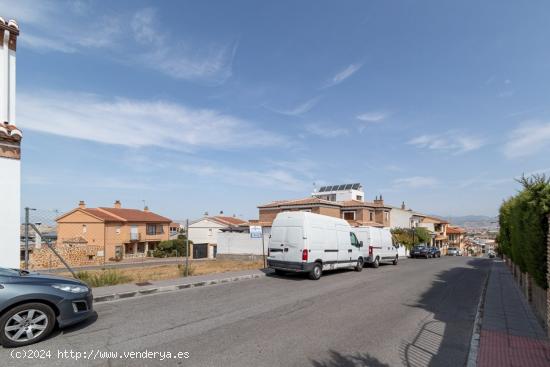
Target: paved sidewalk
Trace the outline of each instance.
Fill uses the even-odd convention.
[[[269,273],[269,270],[245,270],[243,271],[226,272],[204,275],[185,277],[175,279],[155,281],[147,281],[148,284],[139,286],[135,283],[122,284],[118,285],[93,288],[94,302],[112,301],[111,300],[134,297],[161,292],[174,291],[187,288],[231,282],[262,277]]]
[[[509,270],[503,261],[494,260],[490,274],[485,299],[481,324],[480,345],[478,355],[478,366],[482,367],[491,366],[499,367],[514,366],[523,366],[536,367],[550,366],[550,342],[546,336],[546,332],[539,323]]]

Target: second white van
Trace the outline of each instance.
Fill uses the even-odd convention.
[[[350,225],[342,219],[306,212],[283,212],[278,214],[273,222],[269,241],[267,262],[269,268],[274,269],[277,274],[283,274],[287,272],[305,272],[309,274],[310,279],[316,280],[320,278],[323,271],[341,268],[353,268],[357,271],[361,271],[364,263],[360,242],[352,231]]]
[[[394,246],[391,233],[389,228],[363,227],[354,227],[353,230],[357,237],[365,245],[362,249],[364,254],[363,256],[365,263],[377,268],[380,263],[390,263],[397,265],[399,256],[397,247]]]

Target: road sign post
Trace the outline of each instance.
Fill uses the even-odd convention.
[[[250,237],[253,238],[261,238],[262,240],[262,254],[264,266],[264,269],[266,266],[265,248],[265,244],[263,232],[263,228],[260,226],[250,226]]]

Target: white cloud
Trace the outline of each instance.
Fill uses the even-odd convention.
[[[368,112],[361,114],[356,117],[358,119],[365,122],[374,122],[372,123],[380,122],[387,118],[389,115],[389,113],[383,112]]]
[[[398,189],[409,188],[413,189],[420,188],[431,188],[436,186],[440,182],[435,178],[431,177],[417,176],[412,176],[414,177],[401,178],[393,180],[392,184],[394,189]]]
[[[317,104],[321,97],[314,97],[290,109],[276,109],[268,106],[264,104],[263,107],[264,107],[271,111],[282,114],[290,116],[298,116],[303,114],[311,110]]]
[[[53,134],[103,143],[138,147],[155,146],[179,150],[189,150],[202,147],[218,149],[226,149],[265,146],[289,146],[288,139],[278,134],[257,128],[251,122],[213,110],[205,109],[195,109],[179,104],[163,101],[148,101],[119,98],[107,98],[92,94],[66,93],[43,91],[34,91],[30,93],[21,92],[19,96],[18,123],[22,128]]]
[[[346,135],[350,132],[347,129],[335,127],[336,126],[330,126],[322,125],[314,123],[310,123],[305,126],[305,130],[309,133],[315,135],[325,138],[333,138]]]
[[[209,81],[220,83],[232,76],[232,63],[238,44],[233,41],[221,43],[192,40],[184,34],[178,34],[176,38],[165,30],[155,26],[162,23],[157,17],[155,9],[151,8],[140,9],[133,13],[121,13],[114,15],[88,1],[71,1],[67,2],[43,0],[39,2],[23,0],[13,1],[8,0],[8,16],[16,18],[25,29],[20,38],[20,42],[23,46],[42,52],[48,51],[70,53],[88,53],[90,48],[108,49],[105,55],[111,59],[124,64],[141,66],[164,74],[176,79]]]
[[[454,154],[460,154],[476,150],[485,145],[485,139],[476,136],[468,135],[455,131],[449,131],[442,134],[426,134],[418,136],[408,141],[408,144],[416,146],[419,148],[424,148],[432,150],[436,150],[452,152]]]
[[[523,123],[517,128],[510,133],[509,138],[504,147],[504,152],[507,157],[514,158],[528,156],[535,154],[542,151],[550,145],[550,122],[529,121]]]
[[[326,87],[330,87],[339,84],[347,79],[357,72],[362,66],[362,64],[350,64],[350,65],[335,74],[328,82],[325,86]]]
[[[189,174],[210,177],[215,180],[238,186],[255,187],[267,188],[281,190],[301,192],[308,189],[311,184],[309,181],[299,178],[292,172],[286,169],[270,168],[259,170],[242,169],[235,167],[228,167],[204,162],[199,164],[193,163],[180,165],[179,169]]]

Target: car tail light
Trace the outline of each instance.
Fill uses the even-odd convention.
[[[373,246],[369,246],[369,251],[368,249],[369,256],[372,256],[373,254]]]
[[[302,261],[308,261],[308,250],[306,249],[305,248],[302,252]]]

